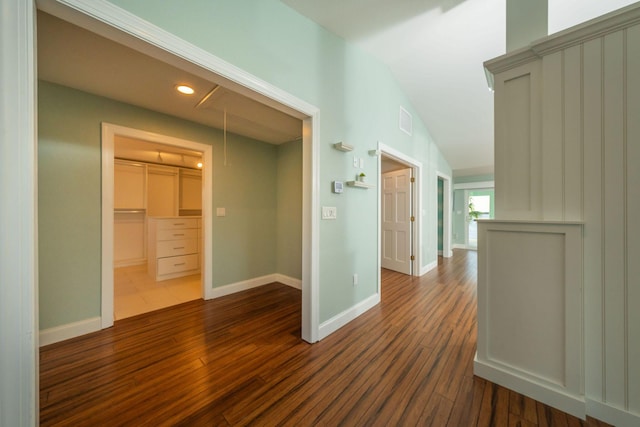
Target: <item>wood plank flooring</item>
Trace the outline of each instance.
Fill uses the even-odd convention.
[[[310,345],[300,340],[300,291],[277,283],[210,301],[198,300],[119,321],[112,328],[40,349],[40,425],[91,426],[243,426],[247,425],[330,426],[606,426],[594,420],[583,421],[472,375],[472,365],[476,339],[476,252],[456,251],[452,259],[441,259],[437,269],[418,279],[383,269],[382,303],[316,345]]]

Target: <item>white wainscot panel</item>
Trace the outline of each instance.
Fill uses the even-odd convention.
[[[582,320],[582,224],[572,223],[526,222],[516,221],[479,221],[478,308],[478,351],[475,364],[475,374],[584,419],[585,414],[582,348],[583,333]]]

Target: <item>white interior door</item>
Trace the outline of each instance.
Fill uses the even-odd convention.
[[[411,201],[411,168],[397,171],[389,172],[382,175],[382,228],[381,233],[382,237],[381,260],[382,267],[406,274],[411,274],[411,214],[412,210]]]

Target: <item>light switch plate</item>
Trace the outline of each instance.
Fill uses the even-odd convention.
[[[333,220],[337,219],[337,208],[335,207],[329,207],[323,206],[322,209],[322,219],[327,220]]]
[[[226,209],[223,207],[220,207],[216,208],[216,216],[219,217],[225,217],[226,215]]]

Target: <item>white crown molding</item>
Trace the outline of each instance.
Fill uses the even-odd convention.
[[[489,87],[493,89],[493,80],[490,76],[532,61],[555,52],[632,26],[640,23],[640,3],[636,3],[626,7],[541,39],[534,41],[528,46],[484,62]]]
[[[640,4],[637,3],[620,9],[559,32],[532,43],[531,49],[540,57],[550,54],[556,51],[565,49],[575,45],[580,44],[640,23]]]
[[[462,183],[454,184],[453,188],[454,190],[473,189],[481,189],[494,188],[495,186],[495,181],[482,181],[478,182]]]

